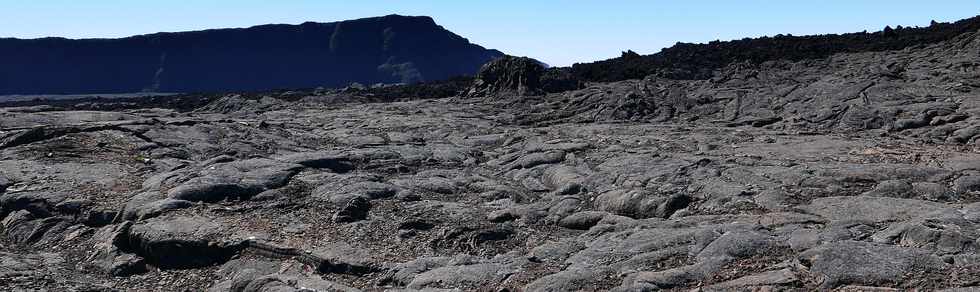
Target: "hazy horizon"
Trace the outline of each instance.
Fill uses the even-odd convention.
[[[330,22],[395,14],[433,17],[437,23],[477,44],[513,55],[533,57],[554,66],[567,66],[577,62],[589,62],[618,56],[622,51],[633,50],[643,54],[654,53],[677,42],[697,43],[781,34],[806,35],[880,30],[887,25],[926,26],[932,21],[950,22],[980,14],[980,3],[972,1],[946,1],[941,5],[909,1],[864,1],[857,3],[835,0],[818,3],[789,3],[755,0],[732,3],[720,1],[703,1],[695,3],[655,3],[651,1],[620,1],[616,4],[576,1],[538,1],[531,3],[510,0],[485,3],[442,1],[364,1],[354,4],[343,1],[302,1],[278,2],[213,0],[177,4],[161,1],[140,1],[98,0],[85,2],[60,0],[23,2],[0,0],[0,37],[29,38],[57,37],[74,38],[117,38],[151,33],[246,27],[267,24],[297,24],[309,21]]]

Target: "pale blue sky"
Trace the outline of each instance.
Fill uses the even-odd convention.
[[[229,27],[242,27],[270,23],[301,23],[307,21],[326,22],[391,14],[432,16],[439,24],[485,47],[499,49],[510,54],[534,57],[553,65],[567,65],[618,56],[621,51],[631,49],[644,54],[653,53],[676,42],[700,42],[789,33],[796,35],[878,30],[886,25],[927,26],[931,20],[952,21],[980,14],[980,0],[913,1],[901,0],[827,0],[815,1],[771,0],[658,1],[654,0],[591,1],[579,0],[505,0],[487,1],[441,0],[338,1],[330,0],[0,0],[0,37],[33,38],[51,36],[75,38],[118,37],[162,31],[177,31]]]

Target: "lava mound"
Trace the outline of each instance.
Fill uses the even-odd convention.
[[[505,56],[485,64],[481,69],[467,95],[471,97],[483,97],[508,94],[522,96],[538,95],[578,89],[582,87],[582,82],[577,79],[563,68],[553,68],[547,69],[539,62],[531,58],[521,57]]]

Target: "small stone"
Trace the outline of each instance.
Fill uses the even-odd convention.
[[[333,215],[333,221],[339,223],[349,223],[359,221],[366,219],[371,206],[370,202],[366,199],[362,197],[355,197],[348,202],[342,209]]]

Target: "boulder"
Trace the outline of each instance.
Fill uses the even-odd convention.
[[[363,220],[367,218],[369,209],[371,208],[371,204],[365,197],[355,197],[350,200],[347,203],[343,208],[333,215],[333,221],[339,223],[349,223]]]

